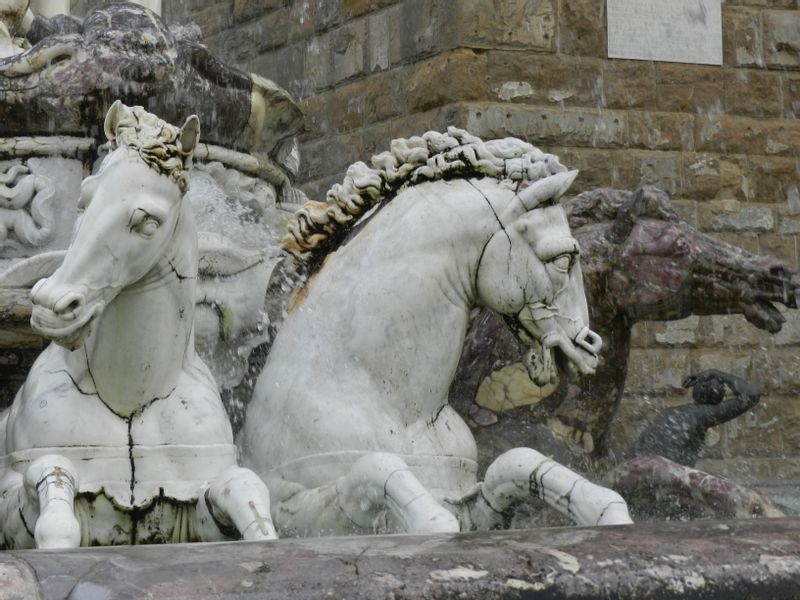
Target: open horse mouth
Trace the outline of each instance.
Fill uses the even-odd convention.
[[[541,387],[558,382],[559,372],[569,369],[584,375],[593,375],[599,363],[598,354],[602,346],[602,338],[587,327],[583,327],[572,340],[564,332],[553,332],[545,335],[540,339],[534,338],[524,327],[519,319],[515,317],[504,316],[505,321],[518,340],[529,348],[524,357],[523,362],[533,383]]]
[[[100,300],[90,305],[70,313],[70,320],[64,318],[50,309],[34,303],[32,308],[31,321],[31,326],[34,332],[53,341],[58,344],[68,349],[73,350],[80,347],[90,332],[95,318],[101,314],[105,306],[104,301]]]

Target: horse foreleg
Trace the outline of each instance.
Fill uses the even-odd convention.
[[[271,518],[269,493],[263,481],[249,469],[234,467],[224,473],[206,487],[198,500],[196,513],[198,533],[204,541],[214,541],[222,539],[236,539],[253,540],[276,539],[277,535]]]
[[[535,495],[580,525],[608,525],[632,523],[625,501],[617,492],[591,482],[569,469],[534,450],[526,448],[516,448],[505,453],[496,459],[487,470],[485,478],[478,491],[463,510],[468,514],[472,528],[489,529],[507,525],[516,507]]]
[[[383,453],[372,453],[361,458],[354,464],[350,472],[336,482],[336,501],[340,509],[352,523],[365,530],[416,533],[456,532],[460,530],[458,521],[454,515],[440,504],[413,474],[407,464],[395,455]]]
[[[69,459],[59,455],[47,455],[39,458],[29,465],[24,474],[24,486],[29,497],[38,499],[39,513],[35,521],[33,533],[37,548],[50,549],[70,548],[79,547],[81,540],[81,529],[74,512],[74,499],[78,485],[77,470]]]

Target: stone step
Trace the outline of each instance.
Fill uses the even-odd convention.
[[[800,518],[726,522],[698,521],[597,528],[560,528],[427,536],[406,535],[286,540],[266,542],[94,548],[65,551],[10,551],[0,555],[0,600],[128,600],[150,598],[164,600],[303,599],[334,598],[528,598],[585,600],[606,598],[663,600],[670,599],[732,600],[736,598],[784,600],[800,598]]]

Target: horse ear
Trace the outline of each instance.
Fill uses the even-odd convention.
[[[104,132],[108,140],[112,141],[116,139],[117,126],[119,121],[119,117],[120,109],[124,106],[120,100],[116,100],[108,110],[104,123]]]
[[[187,155],[193,152],[198,142],[200,133],[200,125],[199,118],[195,115],[191,115],[186,121],[181,129],[180,137],[181,147],[182,151]]]
[[[566,192],[578,174],[577,170],[562,172],[535,181],[515,196],[500,216],[500,221],[505,227],[527,212],[535,208],[545,201],[558,199]]]

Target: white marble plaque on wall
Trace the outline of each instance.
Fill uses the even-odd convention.
[[[608,38],[608,58],[618,58],[718,65],[722,62],[721,0],[607,0]]]

